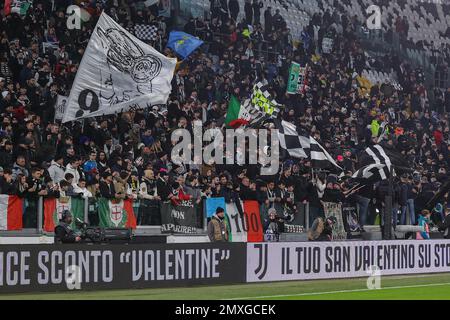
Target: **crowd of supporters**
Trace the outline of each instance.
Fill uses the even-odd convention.
[[[53,10],[50,1],[36,1],[25,17],[14,14],[0,17],[0,193],[17,195],[28,198],[69,196],[146,199],[157,207],[160,201],[178,201],[188,199],[200,202],[202,198],[220,196],[228,201],[258,200],[265,209],[296,210],[296,204],[309,202],[311,220],[323,214],[322,201],[335,202],[351,201],[359,204],[361,225],[374,224],[377,209],[381,212],[387,188],[386,181],[366,186],[357,193],[348,194],[349,181],[327,172],[312,173],[310,160],[306,159],[292,159],[285,155],[278,175],[261,177],[258,165],[222,165],[211,163],[200,165],[176,165],[171,162],[171,148],[178,142],[171,139],[171,133],[178,128],[192,129],[193,123],[202,122],[205,129],[222,130],[229,99],[232,94],[242,101],[249,97],[256,79],[266,79],[270,85],[272,95],[283,107],[280,117],[307,132],[323,145],[350,176],[356,169],[358,153],[377,142],[383,130],[382,142],[398,147],[414,172],[395,177],[394,208],[399,217],[393,222],[405,224],[408,214],[412,224],[417,222],[417,215],[429,200],[449,178],[450,156],[449,114],[450,110],[450,89],[440,93],[432,103],[420,74],[406,61],[401,61],[395,53],[387,54],[383,62],[385,68],[394,70],[404,90],[398,91],[389,86],[374,86],[368,91],[361,90],[356,78],[366,66],[365,52],[355,33],[360,26],[354,18],[327,12],[313,16],[301,39],[293,39],[279,10],[271,7],[261,13],[260,1],[246,2],[244,8],[235,0],[211,1],[211,11],[207,19],[198,18],[189,20],[184,26],[184,31],[199,37],[206,43],[178,66],[172,82],[172,93],[166,105],[64,124],[54,121],[54,108],[58,94],[68,96],[84,51],[99,15],[103,10],[130,31],[135,23],[152,24],[158,26],[158,39],[149,43],[166,55],[174,55],[166,48],[167,36],[172,24],[158,14],[157,6],[145,7],[142,1],[86,1],[81,4],[91,15],[91,19],[79,30],[67,30],[65,8],[76,1],[56,1]],[[286,95],[286,87],[291,61],[309,66],[308,89],[305,94]],[[334,46],[330,54],[322,54],[321,43],[324,36],[333,38]],[[449,200],[447,194],[434,210],[440,220]],[[57,43],[56,50],[43,50],[43,43]],[[244,20],[235,21],[239,10],[245,12]],[[320,27],[318,42],[314,38],[314,26]],[[250,35],[244,32],[250,24],[252,28]],[[139,223],[148,224],[149,220],[144,218]]]

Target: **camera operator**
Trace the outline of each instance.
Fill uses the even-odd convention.
[[[275,208],[270,208],[268,211],[268,219],[265,219],[264,224],[264,240],[267,242],[277,242],[279,241],[279,237],[282,232],[284,232],[284,219],[283,219],[278,216]]]
[[[62,213],[62,217],[58,226],[55,227],[55,243],[76,243],[81,241],[81,237],[76,234],[69,225],[72,223],[73,218],[71,212],[68,210],[64,210]]]

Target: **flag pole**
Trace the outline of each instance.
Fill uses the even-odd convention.
[[[392,238],[392,222],[393,214],[392,210],[393,206],[393,166],[390,166],[390,175],[389,173],[388,193],[385,199],[384,227],[383,238],[385,240],[391,240]]]

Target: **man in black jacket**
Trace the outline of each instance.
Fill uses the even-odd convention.
[[[163,202],[170,200],[170,199],[173,195],[172,194],[172,190],[169,184],[169,174],[166,168],[160,168],[160,169],[157,175],[156,186],[158,196],[160,197]]]
[[[252,25],[253,23],[253,9],[252,5],[251,0],[245,0],[244,8],[246,24],[248,25]]]
[[[445,216],[444,221],[440,224],[438,224],[438,227],[441,232],[442,230],[445,239],[450,239],[450,207],[447,207],[445,210]]]
[[[5,169],[4,172],[2,168],[3,174],[3,176],[0,176],[0,194],[6,194],[11,195],[15,194],[16,189],[12,181],[12,173],[10,169]]]
[[[273,19],[271,11],[271,7],[270,6],[265,10],[264,14],[265,22],[265,34],[267,35],[272,32],[273,26]]]
[[[81,237],[76,234],[72,229],[70,226],[71,223],[73,218],[71,213],[67,210],[63,210],[62,217],[58,226],[55,227],[55,244],[66,243],[74,243],[79,242],[81,241]]]
[[[108,171],[104,172],[102,176],[102,180],[100,182],[99,186],[101,197],[108,199],[111,199],[116,198],[116,193],[112,177],[112,174]]]
[[[232,19],[236,22],[239,14],[240,8],[240,6],[238,0],[229,0],[228,6],[230,13]]]

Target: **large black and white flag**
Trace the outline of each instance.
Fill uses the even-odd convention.
[[[343,168],[339,166],[333,158],[324,147],[323,147],[312,137],[310,137],[310,155],[312,166],[315,168],[330,168],[335,167],[341,170],[343,170]]]
[[[389,176],[390,174],[388,166],[385,164],[378,163],[380,164],[371,164],[366,166],[359,169],[353,174],[352,178],[375,182],[377,181],[386,180]]]
[[[171,84],[177,59],[166,57],[150,46],[138,39],[118,24],[104,12],[100,18],[90,40],[82,60],[73,85],[62,123],[79,119],[123,112],[134,108],[138,109],[166,103],[171,90]]]
[[[388,179],[391,171],[391,167],[393,167],[392,171],[394,175],[397,174],[401,174],[408,170],[409,165],[405,157],[393,147],[383,146],[377,144],[366,148],[359,156],[358,167],[360,168],[354,173],[353,177],[369,179],[374,179],[379,181]]]
[[[278,130],[278,136],[281,148],[285,149],[291,157],[298,158],[308,158],[309,156],[310,142],[309,137],[301,135],[298,131],[296,126],[293,124],[283,120],[284,121],[275,121],[276,127]]]

